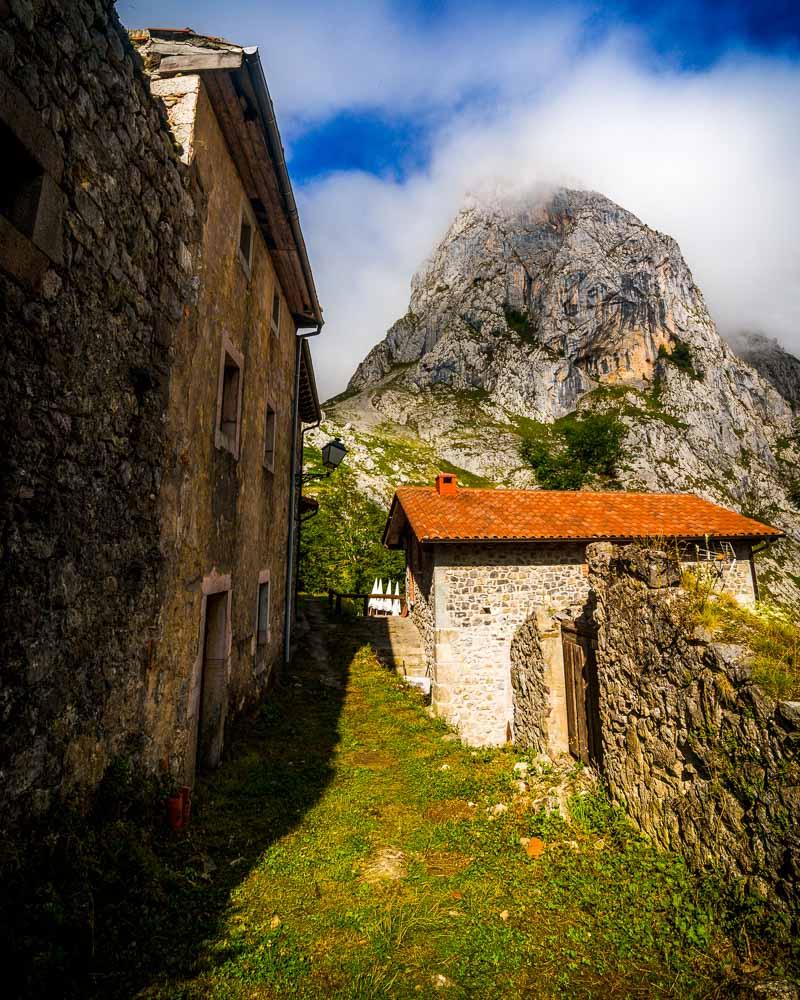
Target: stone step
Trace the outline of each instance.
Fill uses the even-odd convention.
[[[360,617],[353,619],[331,621],[328,628],[332,631],[365,644],[369,642],[378,657],[387,667],[400,675],[419,680],[426,678],[427,672],[427,662],[423,640],[412,619],[391,616],[382,618]]]

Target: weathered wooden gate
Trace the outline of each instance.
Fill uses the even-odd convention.
[[[595,655],[596,641],[593,632],[574,623],[562,623],[562,638],[565,679],[569,748],[573,756],[585,763],[600,767],[602,760],[602,750],[599,709],[599,687]]]

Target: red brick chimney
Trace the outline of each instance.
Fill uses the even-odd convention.
[[[456,495],[458,490],[457,477],[451,473],[439,473],[435,479],[436,489],[438,494],[444,496]]]

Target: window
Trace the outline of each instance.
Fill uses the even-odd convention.
[[[224,366],[223,377],[221,424],[222,433],[231,438],[235,437],[238,421],[238,401],[240,369],[230,357],[226,357]]]
[[[273,406],[268,403],[266,407],[264,456],[263,463],[265,468],[270,471],[274,471],[275,457],[276,431],[276,412]]]
[[[273,334],[278,335],[280,330],[281,308],[281,299],[279,290],[276,287],[273,292],[271,323],[271,329]]]
[[[256,638],[257,646],[263,646],[267,644],[269,640],[270,583],[269,576],[269,571],[263,571],[259,576],[257,607],[257,633]]]
[[[251,213],[249,207],[243,204],[241,212],[238,251],[239,259],[249,278],[252,262],[254,235],[254,221]]]
[[[223,340],[218,389],[217,416],[215,443],[218,448],[229,451],[238,460],[240,443],[243,370],[243,357],[226,336]]]
[[[63,244],[65,197],[59,186],[63,175],[63,159],[55,136],[41,120],[37,111],[25,96],[4,79],[0,91],[0,149],[2,153],[2,182],[0,186],[0,269],[37,292],[41,281],[51,262],[60,266],[63,262]],[[0,15],[4,7],[0,1]]]
[[[32,238],[35,229],[41,194],[44,172],[11,130],[4,124],[0,124],[0,146],[4,151],[4,180],[0,190],[0,214],[4,215],[21,233]]]

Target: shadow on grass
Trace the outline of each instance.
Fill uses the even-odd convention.
[[[267,847],[294,829],[323,794],[333,777],[332,756],[339,740],[339,723],[354,643],[344,642],[332,654],[327,670],[303,648],[254,716],[242,720],[229,731],[224,761],[216,772],[200,780],[195,792],[191,825],[183,835],[165,830],[162,799],[149,815],[109,801],[100,803],[102,817],[90,821],[65,814],[56,833],[39,832],[4,886],[0,930],[11,967],[21,971],[10,995],[22,997],[122,997],[158,995],[158,985],[200,973],[225,958],[204,956],[204,945],[221,931],[233,890],[246,879]],[[123,795],[124,775],[117,775],[117,797]]]

